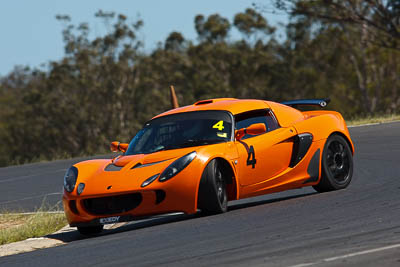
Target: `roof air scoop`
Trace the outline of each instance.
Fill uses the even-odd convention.
[[[213,100],[211,99],[209,100],[202,100],[198,101],[195,103],[193,104],[196,105],[202,105],[206,104],[213,103]]]

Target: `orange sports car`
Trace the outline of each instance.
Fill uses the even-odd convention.
[[[295,108],[304,105],[326,107],[329,99],[311,100],[298,100],[281,103],[259,100],[245,100],[226,98],[199,101],[192,105],[170,110],[152,118],[136,135],[129,144],[116,142],[111,143],[111,151],[123,153],[113,159],[101,159],[84,161],[74,165],[67,170],[64,179],[63,203],[66,216],[70,225],[77,228],[83,234],[99,233],[105,224],[126,221],[159,214],[175,212],[195,213],[199,210],[213,214],[227,212],[227,201],[234,200],[311,185],[319,192],[342,189],[348,186],[352,177],[354,147],[344,120],[340,114],[333,111],[316,110],[303,112]]]

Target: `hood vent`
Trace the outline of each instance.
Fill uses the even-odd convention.
[[[103,170],[108,171],[119,171],[124,167],[120,166],[117,166],[113,164],[110,164]]]
[[[140,168],[142,166],[143,166],[140,162],[138,163],[131,168],[131,169]]]
[[[167,160],[170,160],[168,159],[160,161],[144,164],[138,163],[134,165],[131,169],[146,167],[150,166],[163,162]]]

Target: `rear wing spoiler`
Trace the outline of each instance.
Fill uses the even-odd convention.
[[[282,104],[296,108],[296,107],[301,106],[318,106],[322,108],[326,107],[330,101],[329,97],[324,99],[309,99],[297,100],[293,100],[281,102],[281,104]]]

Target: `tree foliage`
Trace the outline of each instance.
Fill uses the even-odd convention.
[[[236,14],[234,18],[234,26],[236,26],[240,32],[244,34],[247,38],[252,35],[259,31],[260,32],[267,34],[272,34],[275,30],[275,28],[268,25],[266,18],[265,18],[259,13],[255,10],[250,8],[246,8],[245,12]]]
[[[229,20],[220,16],[219,14],[212,14],[207,19],[202,15],[197,15],[195,18],[195,28],[199,36],[199,39],[203,41],[214,42],[220,42],[224,41],[228,34],[229,30],[231,26]]]
[[[326,22],[334,23],[349,24],[357,27],[362,31],[366,32],[368,37],[368,41],[378,45],[390,48],[400,49],[400,1],[396,0],[275,0],[274,3],[276,8],[284,11],[293,16],[304,15],[313,18],[320,19]]]
[[[369,33],[352,24],[328,21],[302,14],[293,14],[286,27],[287,37],[284,41],[276,41],[274,34],[275,29],[260,12],[254,9],[248,9],[235,15],[233,22],[217,14],[207,16],[199,15],[194,18],[194,26],[198,34],[198,41],[188,40],[179,32],[173,32],[155,49],[149,53],[142,52],[142,43],[138,37],[143,21],[132,21],[124,15],[101,11],[94,15],[103,22],[107,31],[104,35],[91,38],[91,29],[87,23],[73,24],[68,15],[60,15],[56,18],[65,26],[62,32],[65,48],[65,55],[61,60],[48,62],[48,69],[42,70],[16,66],[7,76],[0,77],[0,166],[42,159],[50,159],[106,152],[110,142],[114,140],[129,141],[148,119],[170,108],[168,85],[174,84],[181,105],[191,104],[197,100],[218,97],[257,98],[277,101],[298,98],[332,97],[330,108],[340,111],[347,117],[369,114],[398,112],[400,104],[400,50],[388,49],[367,40]],[[229,41],[229,34],[233,27],[243,34],[240,40]]]

